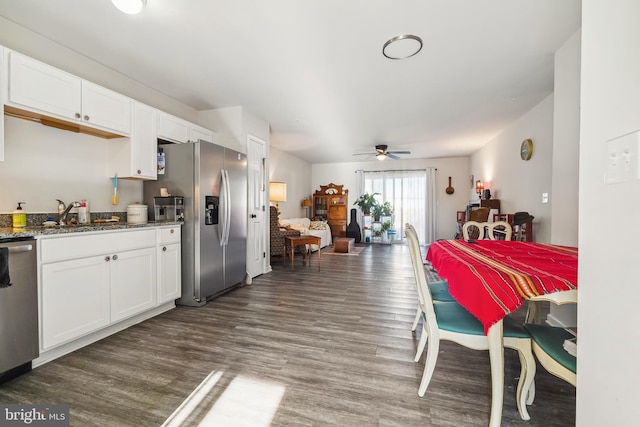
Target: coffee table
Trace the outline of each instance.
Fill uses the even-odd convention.
[[[305,246],[309,244],[313,244],[318,245],[318,270],[320,270],[320,263],[321,257],[320,250],[321,238],[316,236],[310,235],[302,235],[298,236],[285,236],[285,244],[283,250],[283,262],[286,262],[287,247],[289,247],[290,251],[292,270],[294,269],[294,253],[295,247],[300,246]],[[306,256],[309,256],[309,267],[310,265],[310,255],[309,250],[305,248],[305,251],[303,251],[303,265]]]

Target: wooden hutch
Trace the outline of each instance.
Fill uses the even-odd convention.
[[[330,227],[331,231],[332,237],[346,237],[347,217],[348,190],[344,190],[342,185],[336,185],[332,183],[326,185],[320,186],[320,190],[316,190],[313,196],[313,208],[312,215],[314,220],[326,220]]]

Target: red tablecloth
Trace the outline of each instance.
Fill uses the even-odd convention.
[[[484,324],[486,334],[489,327],[520,307],[525,300],[534,296],[577,288],[578,248],[528,242],[482,240],[472,243],[461,240],[447,240],[434,242],[429,247],[426,258],[436,270],[439,276],[448,282],[450,292],[455,299]]]

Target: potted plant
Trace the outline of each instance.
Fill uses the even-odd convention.
[[[393,213],[393,209],[389,202],[386,202],[383,204],[376,203],[372,208],[372,212],[371,212],[374,217],[374,221],[380,221],[381,216],[389,216]]]
[[[372,208],[379,204],[375,198],[376,195],[379,195],[379,193],[372,193],[374,194],[365,193],[358,198],[353,204],[356,205],[362,210],[363,214],[368,215],[371,213]]]

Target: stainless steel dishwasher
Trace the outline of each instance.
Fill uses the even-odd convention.
[[[0,383],[7,381],[31,369],[31,361],[39,356],[38,335],[38,307],[37,284],[36,243],[31,237],[26,239],[0,239]]]

